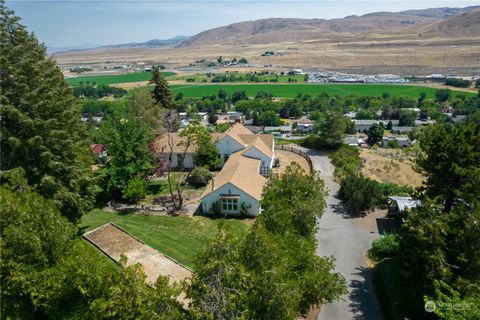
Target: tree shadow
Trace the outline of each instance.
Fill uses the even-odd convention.
[[[372,271],[366,267],[359,267],[354,275],[359,279],[352,280],[349,285],[350,289],[349,297],[351,301],[349,305],[354,315],[353,319],[372,320],[381,319],[380,311],[377,303],[375,299],[375,295],[372,282]]]
[[[376,219],[377,227],[379,233],[381,234],[390,233],[399,229],[400,229],[402,223],[401,218],[397,217],[393,217],[385,216],[386,217],[378,218]]]

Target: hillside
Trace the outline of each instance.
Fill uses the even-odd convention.
[[[393,73],[408,76],[420,76],[435,73],[472,75],[480,75],[480,25],[479,18],[480,6],[468,8],[440,8],[421,10],[411,10],[398,13],[380,12],[331,20],[317,19],[292,19],[276,18],[242,22],[202,32],[178,44],[159,47],[135,44],[99,48],[92,50],[63,52],[55,55],[55,59],[61,64],[69,65],[114,62],[124,64],[125,62],[147,64],[161,63],[169,68],[188,68],[197,61],[215,61],[220,56],[231,58],[245,57],[251,65],[269,66],[273,70],[282,71],[288,68],[323,69],[362,74]],[[266,51],[276,52],[274,56],[261,56]]]
[[[433,23],[423,26],[418,29],[419,36],[426,38],[439,37],[457,38],[460,37],[480,37],[480,9],[473,11],[460,14],[449,18],[443,21]]]
[[[299,19],[275,18],[241,22],[204,31],[180,43],[176,47],[194,47],[209,44],[263,44],[283,42],[299,42],[323,38],[327,36],[342,33],[358,34],[362,33],[369,34],[373,33],[396,32],[416,25],[432,25],[459,14],[470,12],[480,7],[468,7],[466,8],[440,8],[420,10],[412,10],[395,13],[391,12],[381,12],[371,13],[361,16],[349,16],[344,18],[327,20],[323,19]]]

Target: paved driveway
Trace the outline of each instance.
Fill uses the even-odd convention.
[[[377,229],[363,227],[354,219],[345,216],[339,200],[335,197],[340,186],[334,181],[334,169],[326,153],[309,150],[308,152],[311,157],[314,168],[319,172],[329,190],[329,194],[326,200],[328,206],[319,222],[319,230],[317,234],[318,245],[317,253],[322,256],[333,256],[336,260],[336,271],[342,274],[346,279],[349,293],[343,296],[341,300],[323,306],[317,320],[382,319],[373,290],[370,271],[367,267],[365,258],[366,252],[371,246],[371,241],[379,237]]]

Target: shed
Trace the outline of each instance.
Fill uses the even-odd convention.
[[[403,213],[406,209],[410,209],[415,208],[421,205],[421,201],[417,199],[413,199],[412,197],[398,196],[389,196],[388,199],[388,205],[389,203],[388,211],[388,215],[394,215]]]

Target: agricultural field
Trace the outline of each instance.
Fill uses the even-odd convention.
[[[112,222],[153,248],[170,257],[191,268],[193,264],[194,257],[202,250],[204,249],[208,242],[216,236],[220,223],[229,228],[234,235],[239,236],[245,233],[248,229],[250,220],[222,219],[212,219],[207,217],[197,216],[180,216],[176,217],[168,216],[158,216],[130,213],[132,214],[109,212],[96,209],[83,216],[79,225],[82,232],[86,232],[109,222]]]
[[[134,72],[134,73],[103,75],[82,76],[70,78],[67,78],[66,81],[70,86],[76,86],[80,84],[80,82],[94,82],[97,84],[104,84],[111,85],[109,84],[128,83],[146,81],[151,79],[151,72]],[[172,72],[161,72],[166,77],[170,77],[176,74]]]
[[[178,75],[170,77],[169,80],[180,81],[184,81],[190,83],[212,83],[213,76],[228,76],[232,75],[235,77],[246,77],[245,73],[232,72],[228,73],[203,74]],[[305,83],[305,75],[292,75],[290,76],[286,74],[282,75],[262,75],[258,74],[255,75],[260,83],[264,82],[265,83],[271,82],[280,83],[289,83],[289,80],[298,83]],[[236,83],[241,82],[245,83],[248,82],[253,84],[258,82],[256,82],[245,80],[244,81],[222,82],[223,83]]]
[[[410,85],[378,84],[211,84],[205,85],[172,85],[171,87],[173,94],[182,93],[187,97],[197,97],[217,95],[219,90],[223,89],[229,94],[239,91],[244,90],[248,96],[255,96],[257,92],[262,91],[272,93],[274,97],[281,98],[293,98],[299,93],[317,96],[323,92],[333,95],[345,95],[352,94],[362,96],[381,96],[383,92],[388,92],[393,96],[407,96],[413,98],[418,98],[421,92],[427,93],[427,98],[433,98],[437,89]],[[454,91],[454,95],[463,94],[467,96],[474,96],[475,94],[466,92]]]

